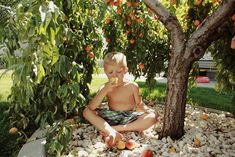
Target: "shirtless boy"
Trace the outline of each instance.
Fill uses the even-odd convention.
[[[157,122],[158,115],[153,111],[149,110],[143,103],[139,93],[139,88],[137,83],[125,80],[124,76],[128,71],[126,57],[123,53],[111,52],[106,55],[104,59],[104,71],[107,76],[109,81],[102,86],[94,97],[89,103],[83,112],[83,116],[102,133],[105,137],[105,141],[107,142],[108,146],[112,147],[117,141],[121,140],[122,136],[121,132],[126,131],[142,131],[148,128]],[[108,105],[109,109],[104,109],[98,108],[105,96],[107,97]]]

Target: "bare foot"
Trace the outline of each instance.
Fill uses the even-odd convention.
[[[105,142],[107,145],[107,146],[111,148],[112,147],[119,141],[123,138],[123,135],[118,132],[115,132],[109,135],[104,137]]]
[[[108,134],[102,131],[99,131],[99,134],[104,137],[107,137],[108,135]]]

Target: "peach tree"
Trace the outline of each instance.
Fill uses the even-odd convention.
[[[165,107],[163,127],[161,137],[171,136],[174,139],[180,139],[184,134],[184,127],[185,109],[190,73],[195,62],[202,58],[206,50],[210,50],[217,63],[219,72],[218,77],[219,82],[223,87],[227,87],[234,82],[234,52],[230,47],[231,40],[234,35],[234,20],[230,17],[234,14],[235,0],[197,0],[179,1],[173,0],[169,1],[149,0],[137,1],[139,0],[128,0],[124,1],[116,0],[105,0],[110,10],[106,18],[106,22],[103,30],[108,44],[107,51],[120,49],[126,53],[129,65],[129,71],[138,76],[141,74],[146,75],[149,80],[155,77],[156,73],[161,72],[166,66],[167,70],[167,88],[165,102]]]

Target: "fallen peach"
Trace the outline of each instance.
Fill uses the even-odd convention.
[[[121,140],[119,141],[118,141],[116,145],[118,149],[122,149],[120,150],[125,149],[125,142]]]
[[[207,114],[204,114],[200,116],[201,119],[207,121],[209,117]]]
[[[142,152],[141,157],[153,157],[153,153],[151,149],[146,149]]]
[[[172,146],[172,147],[169,148],[169,151],[172,153],[176,153],[176,148]]]
[[[125,147],[126,145],[126,148],[130,150],[135,148],[135,141],[131,139],[128,139],[126,142]]]
[[[196,146],[200,146],[201,145],[201,141],[197,138],[195,138],[193,144]]]
[[[18,129],[16,127],[12,127],[9,131],[9,135],[10,134],[14,135],[18,133]]]

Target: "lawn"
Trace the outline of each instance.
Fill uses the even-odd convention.
[[[211,108],[224,111],[232,112],[232,99],[235,94],[233,91],[233,93],[229,93],[217,92],[215,89],[211,88],[197,87],[193,87],[190,91],[187,96],[187,103],[196,106],[201,106],[209,108]],[[138,82],[139,86],[140,86],[141,94],[144,100],[145,99],[150,100],[154,100],[160,103],[162,103],[163,102],[165,98],[166,84],[161,83],[157,83],[153,88],[152,86],[150,90],[144,82]]]
[[[10,127],[8,121],[3,121],[4,117],[3,112],[7,110],[9,103],[7,102],[7,98],[10,93],[10,88],[12,85],[11,76],[12,72],[10,71],[3,75],[0,79],[0,128],[1,126],[0,135],[0,156],[15,156],[15,154],[19,150],[19,146],[17,146],[16,141],[16,137],[9,135],[8,131]],[[192,89],[188,95],[188,103],[193,105],[197,105],[226,111],[231,111],[231,100],[234,93],[228,94],[220,93],[211,88],[206,88],[198,87]],[[145,100],[152,100],[156,101],[160,103],[164,102],[165,96],[166,84],[160,83],[155,84],[151,89],[147,86],[145,82],[136,82],[139,84],[141,95]],[[97,77],[97,75],[94,75],[93,80],[89,86],[91,90],[91,95],[95,94],[102,84],[103,84],[108,80],[105,78]],[[5,71],[0,70],[0,75]]]
[[[4,73],[4,70],[0,70],[0,90],[1,88],[0,95],[0,101],[7,101],[7,98],[10,93],[10,87],[12,86],[12,82],[11,77],[12,71],[10,71],[6,72],[3,76],[2,74]]]

